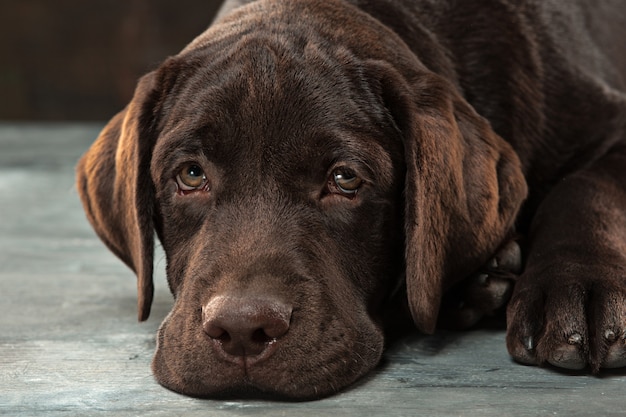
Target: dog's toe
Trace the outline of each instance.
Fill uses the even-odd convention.
[[[626,367],[626,290],[614,282],[609,282],[596,286],[589,301],[590,318],[594,331],[591,346],[590,364],[593,371],[597,372],[601,368],[619,368]]]
[[[522,267],[522,259],[521,250],[516,241],[508,241],[487,264],[485,270],[475,275],[468,280],[466,290],[466,303],[471,305],[484,316],[492,313],[506,305],[510,298],[514,287],[514,282]]]
[[[488,270],[505,272],[513,274],[519,274],[522,269],[522,252],[519,245],[516,241],[512,240],[502,246],[491,260],[487,264]]]
[[[465,281],[459,289],[446,300],[440,315],[440,325],[447,328],[460,329],[466,329],[478,323],[482,318],[492,315],[498,310],[505,306],[510,298],[514,284],[512,280],[487,273],[478,273]]]
[[[602,365],[603,368],[620,368],[626,366],[626,333],[622,333],[621,335],[616,334],[613,330],[607,330],[604,335],[605,339],[610,343],[608,350]]]
[[[466,303],[473,305],[475,310],[479,311],[483,314],[488,314],[504,306],[509,299],[513,289],[513,281],[509,279],[499,277],[498,275],[481,273],[469,279],[466,291]]]
[[[520,246],[513,240],[503,245],[494,256],[486,263],[482,269],[459,284],[448,296],[444,301],[440,318],[440,326],[456,329],[465,329],[471,327],[487,316],[491,316],[506,305],[512,294],[515,280],[522,267],[522,258]]]
[[[508,345],[509,351],[513,359],[517,362],[527,365],[537,365],[538,361],[536,357],[535,344],[535,338],[531,336],[527,336],[515,341],[509,341]]]
[[[537,348],[543,326],[543,297],[533,291],[524,291],[515,295],[509,304],[507,311],[507,332],[506,341],[509,352],[513,359],[520,363],[528,365],[539,365],[540,361],[537,355]]]
[[[565,369],[574,370],[580,370],[585,368],[587,364],[586,358],[583,353],[583,339],[582,335],[578,333],[574,333],[568,337],[566,343],[562,343],[551,350],[546,358],[547,362],[554,366]]]

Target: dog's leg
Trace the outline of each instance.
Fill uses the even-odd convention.
[[[502,245],[488,263],[475,274],[458,284],[444,297],[439,319],[439,325],[444,328],[455,329],[466,329],[474,325],[484,318],[492,315],[503,308],[509,300],[513,291],[514,283],[522,268],[522,254],[519,244],[514,240],[509,240]]]
[[[507,348],[515,360],[528,364],[551,364],[560,368],[581,369],[588,367],[595,373],[601,368],[626,367],[626,145],[613,150],[591,166],[568,176],[559,183],[542,203],[534,217],[529,238],[529,249],[524,272],[517,280],[513,296],[507,310]]]

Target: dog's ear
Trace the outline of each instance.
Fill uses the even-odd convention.
[[[125,110],[119,113],[108,123],[92,146],[80,160],[77,167],[77,187],[88,219],[99,236],[112,252],[127,264],[137,274],[138,300],[138,317],[140,321],[146,320],[149,315],[153,296],[153,261],[154,239],[153,214],[154,208],[154,189],[150,175],[150,162],[156,136],[153,117],[154,95],[154,74],[150,73],[142,78],[139,82],[132,100]]]
[[[403,136],[406,166],[405,192],[406,280],[409,305],[416,327],[430,334],[435,328],[441,300],[444,290],[485,263],[503,241],[513,230],[515,218],[526,195],[527,189],[520,162],[512,147],[494,132],[487,121],[477,114],[450,83],[441,77],[425,69],[407,79],[382,64],[377,64],[384,100]]]

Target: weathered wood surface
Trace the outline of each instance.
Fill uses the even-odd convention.
[[[388,416],[626,416],[626,372],[607,373],[601,376],[567,375],[552,370],[521,366],[511,362],[505,350],[503,331],[484,330],[462,333],[443,332],[431,337],[416,336],[403,340],[389,351],[379,369],[355,387],[325,400],[301,403],[257,401],[216,401],[192,399],[165,390],[152,379],[149,366],[155,343],[155,331],[172,304],[162,271],[157,278],[155,304],[151,318],[145,323],[136,323],[134,277],[97,239],[84,218],[73,183],[73,169],[78,156],[90,145],[101,125],[8,125],[0,125],[0,416],[79,416],[96,415],[119,416],[147,415],[154,416]],[[161,255],[158,270],[164,269]]]

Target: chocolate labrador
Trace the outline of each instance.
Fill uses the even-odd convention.
[[[406,299],[407,312],[418,329],[431,334],[443,317],[468,325],[507,302],[507,348],[517,362],[593,371],[626,366],[626,13],[621,1],[499,0],[261,0],[252,2],[228,2],[214,24],[178,54],[141,79],[130,104],[111,120],[78,165],[78,187],[88,218],[101,238],[138,276],[139,320],[148,318],[153,292],[152,275],[155,230],[166,254],[168,282],[176,302],[159,329],[152,371],[163,386],[193,396],[275,395],[294,399],[313,399],[339,391],[375,367],[383,352],[387,313]],[[445,303],[447,293],[454,294],[455,303]]]

